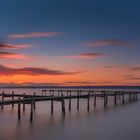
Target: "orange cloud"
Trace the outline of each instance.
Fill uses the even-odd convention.
[[[129,44],[130,43],[125,40],[119,39],[102,39],[104,40],[99,40],[89,41],[85,43],[86,46],[93,47],[98,47],[111,46],[128,46]]]
[[[31,76],[46,75],[73,75],[81,73],[82,72],[75,71],[77,72],[66,72],[57,70],[53,70],[45,68],[31,67],[15,68],[9,67],[2,65],[0,65],[0,75],[4,76],[19,75],[26,75]]]
[[[123,75],[125,79],[130,80],[140,80],[140,77],[139,77],[132,75]]]
[[[84,53],[76,55],[66,56],[66,58],[75,59],[93,59],[104,56],[106,54],[100,53]]]
[[[41,32],[32,32],[34,33],[20,34],[16,34],[10,35],[7,37],[11,39],[15,39],[28,38],[32,38],[45,37],[49,37],[58,35],[62,35],[64,33],[58,32],[43,32],[45,33]]]
[[[26,55],[20,54],[9,52],[0,52],[0,58],[3,59],[27,59],[28,57]]]

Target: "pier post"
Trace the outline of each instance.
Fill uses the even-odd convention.
[[[14,92],[12,90],[12,100],[14,100]],[[14,104],[12,104],[12,108],[14,108]]]
[[[33,120],[33,112],[34,100],[31,100],[30,113],[30,122],[34,121]]]
[[[54,95],[52,93],[51,105],[51,114],[53,114],[53,97]]]
[[[69,111],[71,111],[71,93],[70,91],[69,100]]]
[[[25,103],[23,101],[23,113],[25,110]],[[25,93],[23,93],[23,99],[25,99]]]
[[[90,105],[90,93],[88,93],[87,102],[87,111],[89,111]]]
[[[36,108],[36,102],[34,100],[34,111]],[[34,91],[34,97],[33,98],[37,97],[36,96],[36,93]]]
[[[129,94],[129,101],[131,102],[132,101],[131,92]]]
[[[125,101],[124,96],[124,91],[122,94],[122,102],[124,105]]]
[[[18,120],[22,119],[21,118],[21,105],[19,101],[18,106]],[[19,98],[18,98],[19,100],[21,99]]]
[[[63,93],[62,95],[62,112],[65,117],[65,99]]]
[[[107,102],[107,96],[105,92],[104,94],[104,108],[106,108]]]
[[[77,91],[77,97],[78,95],[77,100],[77,110],[79,110],[79,91]]]
[[[2,101],[4,101],[4,92],[2,92]],[[1,105],[1,109],[3,110],[3,105]]]
[[[96,107],[96,93],[94,93],[94,107]]]
[[[114,103],[116,106],[117,102],[117,93],[115,91],[114,96]]]

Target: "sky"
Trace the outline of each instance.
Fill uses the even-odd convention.
[[[0,85],[12,84],[29,85],[27,84],[48,85],[80,86],[109,85],[140,85],[140,27],[139,29],[140,19],[139,15],[140,11],[140,1],[136,0],[83,0],[11,0],[0,0],[0,78]]]

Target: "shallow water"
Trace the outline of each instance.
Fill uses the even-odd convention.
[[[61,110],[61,102],[55,102],[54,107],[54,113],[52,117],[50,107],[50,102],[45,102],[37,103],[35,112],[34,113],[34,120],[32,124],[29,121],[30,110],[30,106],[26,104],[26,109],[25,113],[22,112],[21,120],[22,121],[18,122],[17,117],[17,108],[16,104],[13,110],[11,106],[5,106],[3,111],[0,109],[0,140],[47,140],[45,139],[54,140],[112,140],[140,140],[140,134],[139,132],[140,128],[140,102],[127,103],[123,106],[120,100],[117,106],[114,106],[112,99],[110,97],[108,106],[105,110],[103,107],[103,103],[102,99],[98,99],[96,108],[94,108],[93,103],[93,99],[90,99],[90,110],[91,111],[87,112],[87,99],[80,99],[80,108],[77,112],[76,105],[76,100],[72,100],[72,110],[70,113],[68,110],[68,103],[66,100],[66,117],[63,116]],[[21,93],[26,91],[26,93],[31,94],[35,91],[39,94],[41,94],[41,89],[12,89],[17,93]],[[11,91],[11,89],[7,89],[4,93]],[[128,101],[128,98],[125,99]]]

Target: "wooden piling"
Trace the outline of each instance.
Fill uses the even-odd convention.
[[[87,100],[87,111],[89,111],[90,105],[90,93],[88,93]]]
[[[30,122],[34,121],[33,120],[33,112],[34,100],[31,100],[30,113]]]
[[[34,111],[36,108],[36,102],[34,100]],[[36,93],[34,91],[34,97],[33,98],[37,97],[36,96]]]
[[[105,92],[104,94],[104,109],[106,107],[107,103],[107,96]]]
[[[94,107],[96,107],[96,93],[94,93]]]
[[[14,100],[14,92],[12,90],[12,100]],[[14,104],[12,104],[12,108],[14,108]]]
[[[23,101],[23,113],[25,110],[25,103]],[[23,99],[24,99],[26,95],[25,94],[24,92],[23,94]]]
[[[116,106],[117,102],[117,93],[115,91],[114,96],[114,103]]]
[[[122,102],[124,105],[125,101],[124,96],[125,96],[123,91],[122,96]]]
[[[2,92],[2,101],[4,101],[4,92]],[[1,105],[1,109],[3,110],[3,105]]]
[[[65,117],[65,99],[62,93],[62,112]]]
[[[53,114],[53,99],[51,99],[51,114]],[[54,96],[52,93],[52,98]]]
[[[131,103],[132,100],[131,91],[129,94],[129,100]]]
[[[71,111],[71,94],[70,92],[69,99],[69,111]]]
[[[77,110],[79,110],[79,91],[77,91]]]
[[[18,106],[18,119],[20,122],[21,116],[21,105],[19,101]],[[21,99],[19,98],[18,98],[19,100]]]

